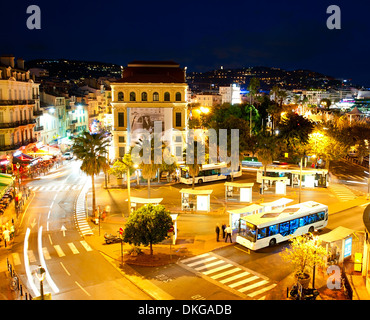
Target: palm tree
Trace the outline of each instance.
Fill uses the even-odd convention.
[[[151,179],[155,178],[156,173],[161,166],[163,162],[163,152],[166,146],[162,141],[161,144],[161,160],[158,164],[159,161],[155,161],[155,148],[156,148],[154,135],[144,138],[149,140],[145,142],[150,142],[150,155],[149,161],[144,161],[139,164],[143,178],[147,180],[148,188],[148,198],[150,198],[150,183]],[[142,158],[144,155],[144,139],[139,139],[135,146],[141,148],[138,155]],[[133,161],[136,162],[137,158]]]
[[[190,149],[184,149],[183,152],[183,158],[185,158],[185,163],[188,168],[190,176],[192,176],[192,189],[194,189],[195,182],[195,178],[199,173],[201,169],[202,164],[198,163],[198,152],[197,154],[198,146],[198,141],[194,141],[194,146],[193,150],[189,148]],[[186,160],[186,155],[188,154],[192,160],[193,159],[192,163],[187,163]]]
[[[109,168],[107,157],[107,147],[109,146],[110,140],[109,138],[105,137],[103,133],[91,134],[88,132],[83,132],[82,135],[74,139],[73,149],[75,156],[76,154],[77,159],[82,160],[82,163],[80,169],[88,175],[91,176],[92,184],[92,197],[93,213],[95,216],[96,208],[95,185],[95,175],[100,173],[101,171],[106,172]]]
[[[122,178],[123,174],[126,174],[127,191],[128,199],[128,211],[130,215],[131,209],[131,200],[130,185],[131,175],[135,170],[135,166],[131,158],[131,154],[130,153],[126,153],[123,158],[117,159],[110,170],[109,171],[110,173],[115,175],[119,178]]]

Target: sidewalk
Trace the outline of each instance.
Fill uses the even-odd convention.
[[[179,233],[176,243],[170,247],[168,239],[161,244],[153,245],[154,255],[158,257],[172,254],[172,260],[167,259],[167,263],[174,263],[183,258],[201,254],[233,244],[222,241],[216,242],[215,223],[228,223],[228,215],[225,209],[225,202],[211,199],[211,212],[202,214],[196,213],[182,212],[174,200],[164,198],[162,204],[173,213],[179,213],[178,224]],[[98,227],[91,224],[94,235],[85,239],[94,247],[105,255],[118,267],[121,255],[119,245],[105,245],[103,236],[105,232],[115,234],[119,228],[124,226],[127,216],[126,203],[122,204],[122,189],[104,189],[103,182],[99,188],[97,183],[97,203],[103,206],[111,205],[111,213],[101,225],[100,238],[98,234]],[[315,190],[315,193],[321,192],[326,196],[330,215],[370,202],[363,196],[358,196],[354,200],[339,202],[331,193],[330,188]],[[293,273],[280,282],[265,299],[278,300],[287,300],[286,292],[295,282]],[[328,289],[326,284],[328,276],[320,271],[316,272],[315,287],[319,289],[320,295],[319,299],[326,300],[339,298],[338,293]],[[370,296],[366,289],[361,275],[349,275],[349,279],[355,287],[353,299],[360,300],[370,300]],[[125,263],[124,267],[125,275],[129,280],[134,274],[135,280],[130,279],[145,290],[149,284],[138,280],[142,278],[135,270]],[[283,197],[272,194],[259,195],[259,186],[254,186],[253,191],[253,200],[258,199],[267,202]],[[180,219],[191,215],[198,216],[203,225],[197,228],[186,224],[186,218]],[[287,188],[287,193],[285,197],[294,199],[293,204],[298,202],[298,190]],[[305,198],[311,199],[312,190],[302,188],[302,201],[306,201]],[[143,197],[147,197],[147,190],[145,185],[135,192],[135,197],[140,191]],[[151,197],[155,198],[155,188],[159,186],[154,183]],[[154,299],[167,297],[159,292]],[[124,252],[130,249],[130,245],[124,244],[123,248]],[[166,184],[167,188],[176,188],[176,184]],[[202,217],[207,217],[207,222],[202,221]],[[149,288],[153,291],[152,283]],[[235,234],[232,241],[235,242]]]

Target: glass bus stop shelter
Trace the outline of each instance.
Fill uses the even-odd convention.
[[[138,204],[139,205],[143,205],[150,204],[156,205],[160,204],[163,199],[164,198],[146,198],[132,197],[130,198],[131,202],[131,212],[139,208]],[[126,201],[128,201],[127,198]]]
[[[245,183],[229,182],[225,182],[225,201],[227,202],[231,200],[236,202],[238,195],[239,197],[239,202],[252,202],[252,188],[254,185],[254,183]]]
[[[274,184],[272,183],[275,182],[275,194],[281,194],[286,195],[286,185],[287,177],[274,177],[262,176],[262,183],[260,191],[261,195],[262,193],[263,195],[264,191],[268,190],[268,185]],[[268,183],[267,185],[265,182],[266,180]],[[262,188],[262,186],[263,184],[264,188]]]
[[[240,219],[245,216],[262,212],[264,208],[263,206],[257,204],[253,204],[242,208],[226,211],[229,213],[229,223],[233,231],[236,230],[240,231],[239,230]]]
[[[214,190],[202,190],[184,189],[184,188],[179,191],[181,194],[181,209],[184,211],[188,210],[195,211],[204,211],[209,212],[210,210],[210,196],[213,191]]]

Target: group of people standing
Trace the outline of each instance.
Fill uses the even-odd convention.
[[[219,239],[220,233],[222,229],[222,238],[226,240],[224,241],[227,242],[228,238],[230,239],[230,243],[232,243],[232,229],[229,224],[226,228],[226,224],[224,222],[221,227],[221,230],[220,227],[218,223],[216,226],[216,239],[218,243],[219,241]]]

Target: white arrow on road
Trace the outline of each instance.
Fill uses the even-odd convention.
[[[63,232],[63,236],[65,237],[65,231],[67,230],[63,224],[60,230]]]
[[[36,224],[36,218],[34,218],[31,224],[31,230]]]

